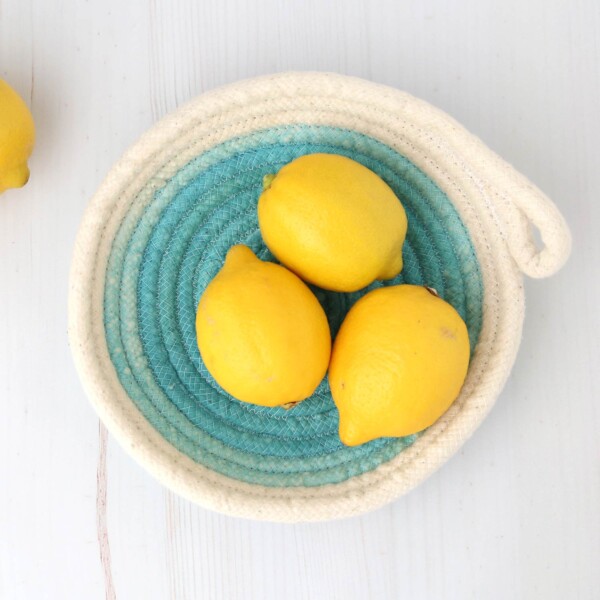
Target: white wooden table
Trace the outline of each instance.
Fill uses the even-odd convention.
[[[28,186],[0,197],[0,598],[8,600],[69,599],[356,599],[600,599],[600,354],[599,350],[600,178],[598,140],[600,133],[600,11],[595,0],[414,1],[220,0],[0,0],[0,75],[15,87],[31,105],[39,133]],[[99,438],[99,424],[83,393],[72,363],[66,337],[67,280],[74,236],[85,205],[113,162],[151,123],[195,95],[235,79],[289,69],[328,70],[357,75],[409,91],[447,110],[538,184],[558,204],[573,228],[575,247],[567,268],[550,280],[526,281],[528,309],[520,354],[510,380],[489,418],[455,458],[413,493],[365,517],[324,524],[288,526],[236,520],[203,510],[161,488],[110,439]]]

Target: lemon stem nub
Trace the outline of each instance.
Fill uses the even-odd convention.
[[[286,411],[289,410],[290,410],[300,403],[300,401],[293,401],[281,405],[281,407],[285,409]]]
[[[263,178],[263,190],[265,190],[269,189],[272,183],[276,176],[276,174],[272,173],[268,174],[266,174]]]
[[[30,175],[29,169],[26,163],[23,163],[4,173],[0,174],[0,193],[10,188],[19,188],[24,186],[28,182]]]

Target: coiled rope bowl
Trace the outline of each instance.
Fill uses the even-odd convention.
[[[524,314],[522,274],[545,277],[558,270],[568,256],[571,236],[557,208],[535,187],[444,113],[405,93],[359,79],[324,73],[286,73],[240,82],[203,95],[156,124],[114,166],[87,209],[76,241],[70,282],[69,333],[74,360],[86,392],[107,428],[129,453],[169,488],[207,508],[242,517],[279,521],[314,521],[350,516],[379,507],[413,488],[439,467],[466,441],[490,410],[505,383],[518,351]],[[352,449],[339,442],[337,413],[325,379],[313,396],[290,411],[243,404],[222,391],[202,364],[196,344],[194,324],[197,302],[233,244],[246,243],[263,259],[273,259],[261,240],[255,211],[263,177],[299,156],[316,151],[352,157],[380,175],[403,201],[409,220],[402,275],[384,285],[406,282],[431,286],[457,309],[468,325],[472,354],[468,376],[459,398],[439,421],[417,436],[377,440]],[[344,295],[315,289],[335,333],[348,309],[366,290]],[[530,231],[532,224],[539,229],[544,246],[537,248]]]

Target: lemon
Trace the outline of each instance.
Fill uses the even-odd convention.
[[[392,190],[378,175],[359,163],[343,156],[319,153],[302,156],[287,164],[275,175],[265,177],[265,188],[258,201],[258,218],[261,232],[266,245],[281,262],[305,280],[326,289],[346,292],[355,291],[368,285],[376,279],[388,279],[396,276],[402,269],[402,246],[406,235],[407,219],[403,206]]]
[[[299,402],[312,394],[326,373],[331,351],[331,339],[327,318],[315,295],[297,276],[282,266],[259,260],[247,246],[237,245],[229,250],[223,268],[206,288],[199,302],[196,320],[198,347],[207,369],[222,388],[239,400],[264,406],[288,405]]]
[[[0,79],[0,194],[9,188],[21,187],[26,184],[29,178],[29,170],[27,162],[33,148],[35,133],[33,118],[27,106],[18,94],[4,81]]]
[[[343,443],[352,446],[361,444],[379,437],[404,436],[418,432],[433,424],[449,407],[459,394],[467,372],[470,354],[469,341],[466,325],[453,307],[423,286],[399,285],[376,289],[368,293],[353,306],[343,322],[334,344],[329,373],[331,392],[340,414],[339,434]]]

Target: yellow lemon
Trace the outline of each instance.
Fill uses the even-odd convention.
[[[0,79],[0,194],[9,188],[21,187],[26,184],[29,178],[29,171],[27,160],[31,154],[33,148],[35,133],[33,118],[27,106],[18,94],[4,81]]]
[[[259,260],[247,246],[237,245],[229,250],[223,268],[207,287],[199,302],[196,320],[196,327],[199,350],[208,370],[223,389],[239,400],[264,406],[288,405],[299,402],[312,394],[326,373],[331,351],[330,331],[325,313],[312,291],[294,274],[282,266]]]
[[[265,176],[265,188],[258,202],[258,219],[264,242],[279,260],[303,279],[326,289],[348,292],[363,288],[377,279],[388,279],[396,276],[402,269],[402,246],[406,235],[407,219],[403,206],[390,187],[376,174],[357,162],[342,156],[330,154],[310,154],[298,158],[285,166],[275,175]]]
[[[352,307],[342,325],[334,343],[329,373],[331,391],[340,414],[339,434],[343,443],[352,446],[361,444],[379,437],[404,436],[418,432],[433,424],[449,407],[459,394],[467,372],[470,354],[469,341],[466,325],[453,307],[425,287],[409,285],[399,285],[382,288],[369,292]]]

